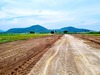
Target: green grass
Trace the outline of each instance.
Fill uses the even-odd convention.
[[[31,38],[35,38],[51,35],[49,34],[0,34],[0,43],[11,42],[11,41],[24,40]]]
[[[100,31],[96,32],[92,32],[82,33],[83,34],[95,36],[100,36]]]
[[[100,34],[85,34],[87,35],[96,36],[100,36]]]

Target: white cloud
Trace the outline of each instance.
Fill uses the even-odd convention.
[[[64,25],[62,27],[66,25],[71,25],[75,26],[82,25],[92,25],[96,23],[97,22],[99,22],[100,18],[96,18],[98,16],[100,16],[100,9],[99,11],[100,4],[100,0],[95,1],[93,0],[90,1],[90,0],[87,1],[87,0],[57,0],[53,1],[55,0],[0,0],[0,5],[2,2],[2,6],[0,6],[0,25],[4,25],[9,27],[22,27],[34,24],[42,24],[46,25],[47,23],[47,25],[56,24],[55,28],[57,27],[57,23],[58,24]],[[4,26],[3,29],[5,29]],[[11,26],[7,26],[10,25],[11,25]],[[46,26],[49,27],[51,26]],[[95,15],[96,17],[94,17]]]

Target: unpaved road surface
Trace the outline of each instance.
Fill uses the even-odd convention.
[[[73,34],[71,35],[82,39],[86,41],[85,43],[86,43],[96,48],[99,48],[100,50],[100,36],[91,35],[85,34]]]
[[[31,70],[29,74],[27,75],[100,75],[100,49],[93,48],[88,45],[84,43],[84,41],[74,37],[70,35],[65,35],[59,39],[54,45],[54,46],[47,51],[43,56],[36,64]]]
[[[45,53],[53,44],[53,43],[59,39],[62,35],[53,35],[49,36],[40,38],[34,39],[25,40],[12,42],[1,44],[0,45],[0,75],[27,75],[34,66],[41,58]]]

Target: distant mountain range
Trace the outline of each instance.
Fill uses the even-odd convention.
[[[25,28],[14,28],[10,29],[7,31],[5,32],[14,33],[27,33],[31,31],[37,32],[41,33],[39,32],[48,32],[48,28],[47,30],[46,28],[39,25],[33,25],[33,26]]]
[[[7,31],[5,32],[10,33],[30,33],[28,32],[33,31],[38,33],[42,32],[40,33],[45,32],[49,32],[53,30],[51,30],[46,28],[40,25],[33,25],[33,26],[25,28],[14,28],[10,29]],[[60,29],[56,29],[53,31],[64,32],[62,31],[75,32],[87,32],[92,31],[87,29],[82,29],[73,27],[69,26],[71,27],[65,27]]]
[[[2,30],[0,30],[0,32],[5,32]]]
[[[70,26],[69,27],[65,27],[58,30],[61,31],[66,31],[67,30],[69,32],[88,32],[93,30],[83,29],[77,28]]]

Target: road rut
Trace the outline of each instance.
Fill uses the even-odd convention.
[[[2,44],[0,44],[0,75],[27,75],[34,66],[48,50],[48,49],[52,47],[53,43],[59,39],[62,35],[52,35],[50,36],[44,37],[33,39],[29,39],[20,41],[16,41]]]

